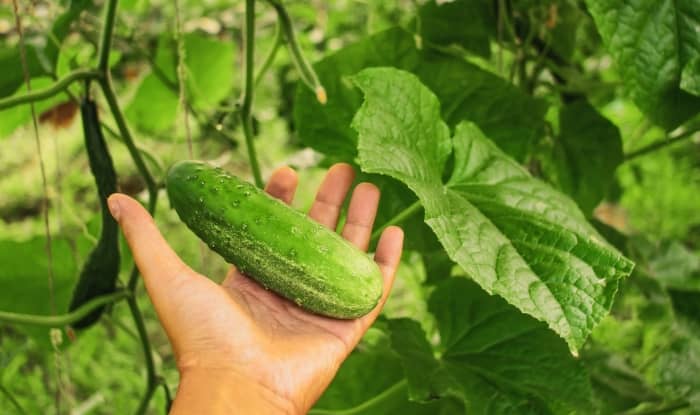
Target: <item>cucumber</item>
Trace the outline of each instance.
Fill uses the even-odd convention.
[[[382,275],[376,263],[366,254],[335,233],[252,185],[222,170],[197,161],[179,161],[168,170],[166,185],[170,201],[182,221],[213,250],[263,286],[292,301],[308,311],[335,318],[350,319],[365,315],[375,307],[382,293]]]
[[[96,297],[115,292],[120,268],[119,236],[118,225],[109,212],[106,201],[109,196],[117,191],[117,177],[109,150],[102,134],[96,103],[89,98],[85,98],[81,103],[81,112],[86,149],[90,166],[95,182],[100,203],[102,224],[101,234],[97,244],[90,254],[82,269],[69,306],[69,311],[73,311]],[[72,327],[79,329],[87,328],[97,322],[106,307],[102,306],[94,310],[81,319],[73,323]]]

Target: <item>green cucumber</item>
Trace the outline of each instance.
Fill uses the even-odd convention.
[[[335,318],[350,319],[365,315],[375,307],[382,293],[382,275],[376,263],[366,254],[335,233],[252,185],[222,170],[197,161],[179,161],[168,170],[166,185],[170,201],[182,221],[213,250],[263,286],[294,302],[308,311]]]

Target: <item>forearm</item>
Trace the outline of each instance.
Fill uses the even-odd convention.
[[[200,370],[187,372],[182,375],[179,387],[170,413],[176,415],[183,414],[209,414],[213,415],[224,414],[256,415],[260,414],[279,415],[300,415],[290,402],[262,386],[229,371],[198,369]]]

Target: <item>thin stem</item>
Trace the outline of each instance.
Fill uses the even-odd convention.
[[[106,313],[101,317],[110,324],[121,330],[133,340],[138,340],[138,336],[135,331],[134,331],[121,321],[109,313]]]
[[[625,156],[625,162],[629,161],[636,158],[656,151],[664,147],[669,146],[684,140],[693,136],[700,131],[700,126],[699,128],[691,129],[674,137],[671,137],[667,139],[660,140],[656,142],[641,148],[626,155]]]
[[[268,0],[278,14],[278,21],[285,36],[292,60],[300,74],[301,80],[311,89],[315,92],[317,99],[321,104],[325,104],[327,101],[326,91],[320,82],[317,75],[302,53],[301,49],[297,40],[291,19],[286,9],[280,0]]]
[[[677,410],[686,408],[690,406],[690,404],[688,401],[680,400],[657,406],[659,407],[651,408],[646,410],[638,411],[634,412],[634,415],[655,415],[669,413],[677,411]]]
[[[184,41],[180,5],[178,0],[174,0],[176,25],[175,34],[175,39],[177,46],[177,68],[176,68],[178,84],[178,100],[180,109],[182,112],[187,145],[189,159],[194,159],[191,131],[189,123],[188,104],[186,94],[186,67],[185,63],[186,57],[186,51]]]
[[[254,83],[257,88],[263,77],[271,66],[274,61],[280,46],[283,43],[284,39],[280,25],[278,20],[276,27],[274,44],[268,53],[263,63],[255,76],[255,81]]]
[[[385,401],[396,396],[400,393],[406,391],[407,381],[405,378],[391,386],[379,394],[368,400],[352,408],[340,410],[312,409],[309,413],[309,415],[351,415],[363,413],[370,413],[372,408]]]
[[[371,241],[373,242],[377,241],[383,231],[388,227],[402,222],[416,213],[422,209],[422,205],[418,199],[412,204],[385,223],[374,231],[371,236]]]
[[[156,206],[158,189],[156,183],[144,162],[140,152],[136,146],[127,125],[118,103],[116,95],[114,92],[109,75],[106,77],[100,78],[99,82],[123,140],[139,172],[145,180],[149,195],[148,206],[147,206],[149,213],[153,214]]]
[[[39,163],[42,185],[43,196],[42,201],[42,209],[44,228],[46,239],[45,250],[47,257],[48,266],[47,271],[48,281],[49,303],[51,314],[56,314],[54,285],[53,262],[52,237],[50,224],[49,211],[49,198],[47,176],[44,161],[35,107],[34,102],[30,102],[30,108],[33,130]],[[12,0],[13,10],[17,31],[19,35],[19,48],[23,75],[26,86],[27,93],[31,95],[31,79],[28,68],[22,24],[17,0]],[[58,408],[58,394],[57,396],[57,410]]]
[[[164,168],[161,161],[156,158],[153,154],[143,148],[137,147],[139,151],[151,165],[151,167],[155,167],[161,174],[164,173]],[[104,122],[100,122],[101,127],[110,135],[122,143],[124,143],[123,138],[111,127]]]
[[[0,110],[16,106],[21,104],[30,103],[43,100],[51,97],[67,89],[74,81],[88,79],[98,79],[101,75],[98,71],[90,69],[80,69],[71,72],[58,80],[51,86],[40,90],[36,90],[26,94],[18,96],[11,96],[0,100]]]
[[[98,51],[98,69],[103,73],[109,72],[109,56],[111,48],[117,6],[118,0],[107,0],[105,8],[105,12]]]
[[[160,377],[162,378],[159,378],[159,384],[162,388],[164,392],[165,396],[166,404],[166,412],[169,413],[171,409],[172,405],[172,396],[169,388],[164,378]]]
[[[40,315],[23,314],[0,311],[0,322],[14,324],[26,324],[49,327],[60,327],[74,323],[87,315],[91,312],[99,307],[119,301],[131,297],[131,292],[124,290],[110,294],[96,297],[68,314],[46,316]]]
[[[23,415],[28,414],[28,413],[20,404],[8,390],[1,384],[0,385],[0,391],[12,404],[16,409],[18,413],[19,414]]]
[[[256,186],[262,188],[264,184],[259,166],[254,142],[252,120],[252,111],[254,92],[254,49],[255,41],[254,37],[255,33],[255,0],[246,0],[245,53],[245,64],[244,92],[241,109],[241,118],[248,151],[249,158]]]
[[[147,382],[146,391],[138,407],[137,414],[144,414],[148,408],[148,405],[153,394],[158,384],[158,378],[156,374],[150,343],[143,318],[136,301],[136,298],[132,296],[128,298],[128,304],[141,341],[147,373]]]

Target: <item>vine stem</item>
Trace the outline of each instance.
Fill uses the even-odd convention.
[[[147,380],[146,391],[142,398],[138,408],[136,414],[140,415],[146,413],[151,398],[157,387],[159,382],[156,373],[150,344],[144,321],[141,313],[138,307],[135,297],[131,296],[127,300],[135,324],[141,341],[147,373]]]
[[[48,316],[14,313],[10,312],[0,311],[0,322],[14,324],[26,324],[49,327],[59,327],[67,325],[79,320],[84,317],[97,308],[101,306],[119,301],[131,297],[131,293],[125,289],[114,293],[97,297],[87,302],[80,307],[69,313],[60,315],[52,315]]]
[[[309,413],[309,415],[351,415],[363,413],[367,413],[367,411],[386,400],[395,396],[402,392],[405,392],[407,385],[407,381],[405,378],[391,386],[379,394],[368,400],[352,408],[340,410],[312,409]]]
[[[33,91],[23,95],[8,97],[0,100],[0,110],[12,107],[17,105],[39,101],[49,98],[65,90],[74,82],[79,80],[94,79],[100,78],[100,72],[93,69],[81,69],[70,72],[49,87],[42,89]]]
[[[263,188],[264,184],[261,173],[255,148],[253,132],[252,117],[252,111],[254,92],[254,49],[255,41],[254,37],[255,33],[255,0],[246,0],[245,38],[244,85],[244,91],[240,115],[244,134],[247,146],[249,158],[255,182],[257,187]]]
[[[625,162],[626,162],[653,152],[658,150],[662,148],[679,142],[692,137],[697,133],[700,132],[700,127],[689,130],[670,138],[657,141],[642,148],[625,155]]]
[[[105,6],[105,12],[98,50],[98,70],[105,74],[109,72],[109,57],[115,22],[116,12],[118,0],[108,0]]]
[[[10,392],[10,391],[5,388],[1,383],[0,386],[0,391],[12,404],[18,412],[19,414],[24,415],[28,414],[28,413],[20,404]]]
[[[322,104],[326,104],[327,100],[327,95],[325,89],[320,82],[317,75],[302,53],[289,14],[280,0],[267,0],[275,10],[278,16],[278,21],[285,36],[291,57],[293,62],[300,74],[300,78],[309,88],[313,90],[316,95],[317,100]]]
[[[117,98],[112,86],[109,72],[107,76],[99,79],[99,83],[118,128],[121,136],[139,172],[145,180],[149,196],[147,209],[152,215],[155,211],[158,190],[157,185],[150,172],[146,166],[139,150],[136,146],[127,125],[118,103]]]
[[[282,32],[279,21],[278,21],[276,25],[275,34],[275,38],[274,43],[272,47],[268,53],[260,68],[255,76],[254,84],[257,88],[263,77],[269,69],[274,61],[280,46],[283,42],[284,38]]]
[[[166,412],[169,413],[171,409],[173,400],[172,397],[170,390],[164,378],[159,378],[159,384],[163,389],[165,397],[166,403]]]
[[[391,219],[378,228],[372,233],[371,238],[372,243],[376,242],[381,235],[382,232],[388,227],[402,222],[416,213],[422,209],[422,205],[418,199],[412,204],[402,211],[400,212]]]
[[[190,159],[194,159],[191,131],[189,122],[187,96],[186,95],[186,67],[185,63],[186,57],[186,51],[184,41],[180,5],[178,0],[174,0],[175,16],[176,25],[175,32],[175,39],[177,47],[177,63],[178,97],[178,102],[183,115],[183,119],[188,151],[188,155]]]
[[[49,200],[47,176],[43,156],[41,141],[39,135],[38,123],[34,103],[30,101],[30,109],[36,148],[39,162],[43,193],[42,208],[44,228],[46,239],[45,249],[48,263],[48,284],[50,311],[53,315],[56,311],[54,293],[53,259],[52,246],[52,238],[49,215]],[[19,36],[19,48],[24,80],[26,85],[27,93],[31,95],[31,83],[26,56],[26,51],[19,9],[18,0],[13,0],[12,2],[16,26]]]
[[[690,403],[686,401],[678,400],[680,401],[670,402],[670,403],[646,410],[635,412],[634,415],[653,415],[664,414],[674,412],[680,409],[690,407]]]

